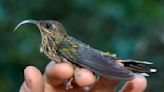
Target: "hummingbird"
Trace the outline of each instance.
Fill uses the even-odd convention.
[[[29,19],[30,20],[25,20],[21,22],[15,27],[14,32],[22,25],[25,24],[33,24],[37,26],[41,34],[41,43],[40,52],[44,53],[49,59],[54,61],[58,63],[62,63],[64,58],[66,59],[74,65],[86,68],[92,71],[95,75],[102,76],[106,78],[109,78],[122,81],[128,81],[133,79],[136,73],[146,76],[150,75],[147,73],[156,72],[156,69],[149,66],[150,65],[154,63],[146,61],[141,61],[130,59],[123,59],[119,58],[112,54],[108,52],[104,52],[100,50],[98,50],[84,43],[69,35],[65,30],[65,29],[62,24],[57,21],[51,20],[38,20],[40,21]],[[122,65],[119,64],[121,63]]]

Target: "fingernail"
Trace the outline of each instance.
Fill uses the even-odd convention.
[[[27,85],[26,80],[23,84],[23,88],[21,90],[23,90],[23,92],[30,92],[30,90],[28,86]],[[22,91],[20,91],[20,92],[21,92]]]
[[[25,82],[28,88],[29,88],[30,90],[31,86],[30,84],[31,84],[29,79],[28,78]]]
[[[49,61],[51,62],[47,65],[50,66],[52,66],[57,63],[54,61]]]
[[[29,90],[30,90],[30,86],[28,82],[26,80],[25,83],[25,87]]]
[[[80,78],[81,76],[81,72],[80,71],[76,71],[75,76],[77,77],[75,78]]]
[[[57,63],[54,61],[50,61],[50,64],[49,62],[46,68],[46,71],[48,71],[53,67],[55,67],[53,66]]]

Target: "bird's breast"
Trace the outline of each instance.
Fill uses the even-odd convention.
[[[55,43],[55,39],[48,37],[44,37],[43,39],[42,37],[41,49],[40,50],[50,59],[55,61],[59,59],[59,55],[57,51],[57,45]]]

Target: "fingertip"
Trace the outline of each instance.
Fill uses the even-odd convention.
[[[54,86],[57,86],[64,83],[64,81],[68,79],[73,76],[74,71],[73,66],[69,63],[68,62],[64,63],[54,63],[53,61],[51,62],[47,65],[45,72],[46,70],[45,75],[46,73],[46,78],[48,83]]]
[[[65,79],[69,79],[72,75],[73,76],[74,71],[73,66],[69,63],[58,63],[50,62],[46,68],[46,75],[49,77],[53,77],[65,80]]]
[[[78,71],[76,71],[74,76],[76,84],[79,86],[83,87],[92,85],[93,84],[96,82],[96,78],[94,74],[89,70],[84,68],[79,69]]]
[[[20,91],[22,92],[43,92],[39,90],[43,90],[44,86],[43,88],[44,84],[44,81],[41,73],[36,67],[32,66],[27,66],[24,70],[24,74],[25,82],[23,83],[21,88],[19,89],[24,91]]]
[[[143,76],[136,74],[135,78],[132,80],[127,82],[123,88],[121,92],[142,92],[146,89],[147,85],[147,79]]]

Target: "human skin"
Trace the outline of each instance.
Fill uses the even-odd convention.
[[[24,78],[25,80],[20,88],[20,92],[88,92],[87,89],[90,92],[115,92],[115,88],[116,89],[119,82],[118,80],[109,79],[103,78],[105,77],[100,77],[100,78],[97,82],[93,73],[89,70],[84,68],[79,68],[75,73],[73,66],[69,63],[56,63],[53,61],[51,61],[47,66],[43,75],[41,74],[40,70],[33,66],[27,66],[24,70]],[[130,81],[127,81],[124,85],[120,90],[119,92],[142,92],[146,89],[147,85],[147,81],[145,77],[138,75],[136,75],[134,79]],[[72,82],[73,88],[69,90],[69,91],[65,89],[65,81],[71,78],[73,75],[74,80]]]

